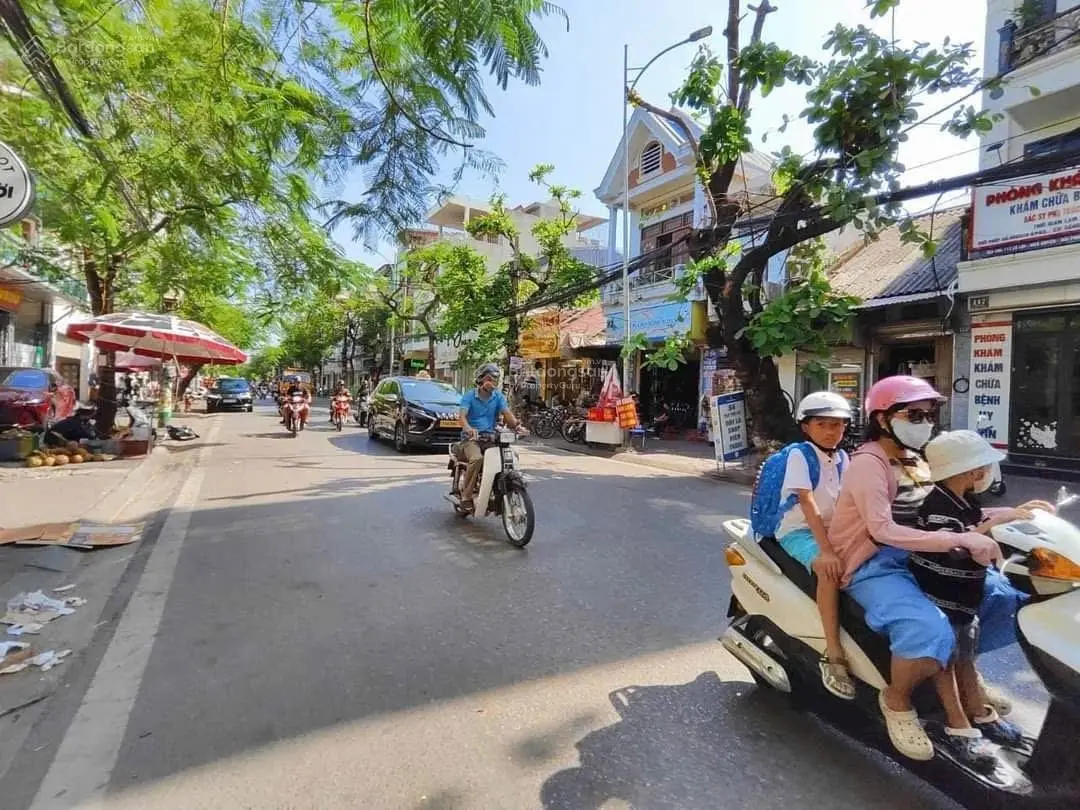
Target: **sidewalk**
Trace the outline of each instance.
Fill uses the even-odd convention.
[[[748,486],[752,485],[760,462],[752,457],[747,458],[744,465],[730,464],[724,469],[718,468],[712,445],[706,442],[675,439],[661,439],[651,436],[647,437],[643,449],[640,438],[635,439],[632,447],[621,447],[613,449],[597,446],[592,447],[579,443],[570,443],[557,436],[550,439],[544,440],[533,437],[529,439],[528,446],[540,449],[550,449],[618,460],[656,468],[696,475]]]

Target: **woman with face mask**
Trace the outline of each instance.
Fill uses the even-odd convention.
[[[926,531],[915,528],[923,500],[933,491],[934,481],[921,452],[932,437],[939,407],[946,399],[922,379],[897,375],[880,381],[869,390],[864,409],[868,415],[867,440],[853,455],[839,495],[829,533],[829,540],[844,565],[843,586],[864,609],[867,625],[889,638],[892,660],[889,686],[878,697],[892,742],[899,752],[915,760],[931,760],[935,747],[919,721],[910,699],[915,686],[945,669],[953,656],[957,638],[946,615],[926,597],[907,566],[908,551],[944,552],[960,546],[984,566],[1001,559],[1001,550],[989,536],[975,532]],[[999,648],[1015,640],[1012,620],[1019,605],[1017,593],[1010,588],[998,589],[1003,580],[987,578],[987,597],[980,612],[981,652]]]

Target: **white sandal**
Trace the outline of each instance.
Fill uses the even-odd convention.
[[[827,656],[822,656],[818,662],[824,688],[837,698],[845,700],[854,700],[856,696],[856,688],[847,666],[847,662],[844,658],[836,659],[831,659]]]
[[[919,761],[928,761],[934,759],[934,749],[933,744],[920,723],[915,710],[899,711],[890,709],[885,702],[885,694],[882,690],[879,694],[879,705],[885,720],[890,739],[898,752],[911,759]]]

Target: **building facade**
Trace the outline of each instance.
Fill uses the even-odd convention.
[[[988,0],[984,76],[1005,76],[1005,85],[984,92],[983,106],[1003,116],[981,139],[980,167],[984,169],[1041,158],[1043,170],[1010,182],[974,188],[967,260],[959,266],[959,285],[971,314],[971,337],[967,360],[968,424],[979,429],[993,444],[1007,451],[1012,465],[1050,471],[1080,470],[1080,0],[1047,0],[1041,3]]]
[[[710,218],[705,190],[696,175],[694,150],[683,129],[667,119],[640,108],[635,111],[594,194],[608,209],[608,264],[614,264],[618,253],[619,228],[617,224],[624,205],[624,190],[629,187],[628,216],[622,226],[629,229],[629,256],[632,261],[646,256],[645,265],[634,271],[630,279],[630,334],[642,334],[649,343],[658,344],[673,336],[691,335],[696,345],[675,371],[645,367],[641,352],[634,358],[631,388],[639,392],[646,416],[662,401],[678,411],[681,423],[690,428],[702,423],[702,398],[730,386],[732,375],[722,350],[708,350],[704,344],[707,324],[716,320],[701,289],[683,299],[677,296],[676,280],[684,273],[689,259],[688,236],[693,229],[703,227]],[[618,277],[602,289],[602,302],[607,326],[605,347],[597,353],[609,364],[618,361],[626,334],[622,278]],[[749,200],[771,188],[771,162],[755,153],[746,155],[730,189],[749,207]],[[698,138],[702,131],[696,122],[677,110],[672,110]],[[623,159],[629,151],[629,173]]]
[[[65,333],[69,323],[89,317],[88,296],[84,285],[75,279],[79,271],[68,253],[58,248],[55,252],[58,264],[67,265],[66,272],[58,272],[54,278],[46,278],[24,261],[21,254],[28,244],[38,246],[50,238],[39,230],[39,222],[28,217],[17,226],[0,232],[0,366],[29,366],[54,368],[84,399],[88,397],[93,355],[92,346],[68,338]]]

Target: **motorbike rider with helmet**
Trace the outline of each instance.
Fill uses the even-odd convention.
[[[338,397],[344,397],[350,404],[352,401],[352,396],[344,379],[340,379],[330,397],[331,400],[329,412],[329,422],[333,424],[334,418],[335,406],[335,402]]]
[[[304,400],[301,416],[302,421],[306,423],[310,410],[310,397],[307,391],[295,380],[290,383],[285,395],[281,400],[280,413],[282,418],[281,425],[287,425],[287,412],[289,403],[293,395],[300,394]]]
[[[475,374],[476,387],[463,395],[460,402],[460,417],[463,424],[463,441],[456,446],[455,452],[459,460],[467,461],[468,466],[460,494],[462,508],[469,511],[473,506],[472,500],[483,462],[483,452],[477,438],[481,432],[492,433],[501,416],[509,427],[520,430],[520,423],[510,410],[507,400],[498,388],[501,372],[499,365],[488,363],[480,367]]]
[[[935,746],[920,723],[910,696],[920,682],[938,675],[948,666],[955,652],[956,635],[944,613],[925,595],[907,566],[908,551],[947,553],[958,546],[968,551],[973,559],[987,566],[1002,556],[994,540],[977,532],[926,531],[915,528],[922,503],[933,489],[933,478],[921,452],[931,437],[943,397],[923,379],[898,375],[880,380],[869,390],[866,401],[867,441],[852,456],[829,529],[829,541],[843,563],[843,587],[863,607],[868,627],[888,637],[892,656],[890,683],[878,698],[892,744],[900,753],[914,760],[931,760]],[[988,570],[980,614],[979,652],[991,651],[1015,642],[1015,613],[1024,599],[996,570]],[[982,737],[1007,746],[1016,732],[999,718],[997,711],[989,711],[986,718],[974,718]],[[980,703],[1005,709],[1001,699],[983,685]]]

